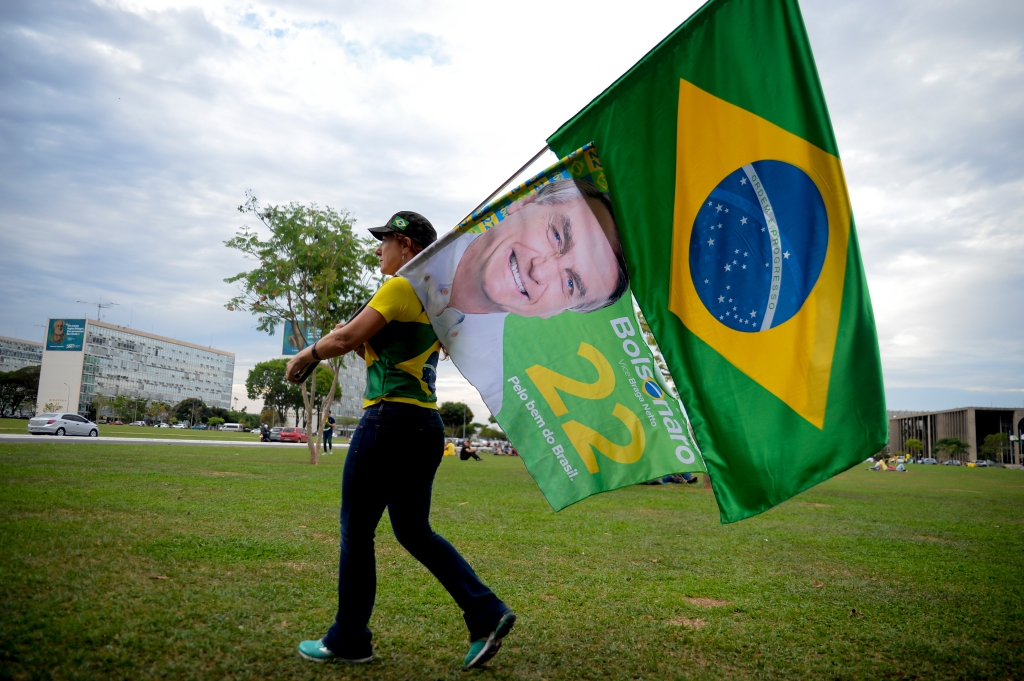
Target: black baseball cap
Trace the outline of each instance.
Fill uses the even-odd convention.
[[[437,239],[436,232],[429,221],[418,213],[410,211],[400,211],[393,215],[386,225],[367,229],[377,240],[383,240],[385,234],[392,232],[409,237],[413,242],[422,247],[428,246]]]

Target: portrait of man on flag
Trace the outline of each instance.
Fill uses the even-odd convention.
[[[511,202],[476,223],[490,225],[485,231],[458,230],[423,257],[401,270],[419,296],[440,340],[466,378],[477,387],[493,414],[501,410],[503,377],[502,348],[506,315],[547,319],[566,312],[585,313],[611,306],[628,290],[628,276],[609,196],[588,179],[562,176],[561,163],[541,176],[547,181],[525,192],[513,190]]]

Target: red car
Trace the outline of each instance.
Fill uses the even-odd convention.
[[[281,429],[280,434],[280,441],[283,442],[306,443],[309,441],[305,429],[292,427],[286,427]]]

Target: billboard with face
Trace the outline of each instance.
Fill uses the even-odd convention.
[[[291,321],[285,321],[282,345],[282,355],[289,356],[294,356],[303,348],[318,340],[315,328],[304,323],[299,323],[299,332],[297,335],[295,327]],[[305,343],[297,346],[296,341],[303,338],[304,335]]]
[[[589,144],[488,205],[425,250],[398,273],[412,283],[440,340],[463,375],[477,388],[554,508],[559,509],[589,495],[673,473],[705,470],[681,403],[669,395],[652,349],[646,344],[634,308],[606,179],[596,150]]]
[[[81,351],[84,346],[86,319],[62,319],[50,319],[47,327],[46,346],[46,351]]]

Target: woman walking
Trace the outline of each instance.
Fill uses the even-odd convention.
[[[363,415],[352,438],[344,466],[342,485],[338,605],[335,621],[323,638],[299,643],[299,655],[315,661],[369,662],[372,658],[371,632],[368,626],[374,603],[376,586],[374,532],[386,507],[397,540],[439,580],[463,611],[471,642],[463,667],[478,667],[493,657],[515,622],[515,614],[482,583],[473,570],[451,544],[432,530],[429,521],[432,483],[444,450],[444,428],[436,406],[435,383],[440,344],[410,283],[399,276],[386,281],[366,306],[351,322],[340,326],[289,361],[287,376],[293,382],[308,363],[355,351],[367,361],[367,381]],[[385,226],[368,230],[383,243],[377,249],[382,274],[393,275],[411,258],[437,238],[431,223],[415,212],[397,212]]]

